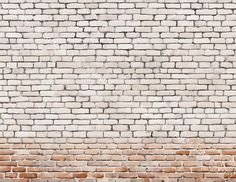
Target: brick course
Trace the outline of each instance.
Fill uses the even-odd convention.
[[[212,181],[232,181],[236,176],[235,170],[236,138],[235,126],[236,112],[235,60],[236,16],[236,5],[234,0],[30,0],[0,0],[0,181],[41,181],[100,181],[178,181],[195,182]]]

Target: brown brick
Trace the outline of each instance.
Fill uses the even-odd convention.
[[[38,178],[48,179],[55,178],[55,174],[52,172],[48,173],[38,173]]]
[[[162,147],[162,145],[160,144],[155,144],[151,143],[153,144],[144,144],[146,145],[142,148],[147,149],[161,149]]]
[[[129,168],[125,167],[121,167],[119,168],[114,168],[114,171],[117,172],[129,172]]]
[[[205,153],[207,155],[220,155],[221,153],[221,151],[211,150],[206,150]]]
[[[141,178],[153,178],[156,176],[154,174],[150,173],[138,173],[138,177]]]
[[[119,177],[122,178],[137,178],[138,177],[137,173],[119,173]]]
[[[141,161],[145,160],[144,156],[140,155],[132,155],[127,158],[131,161]]]
[[[166,159],[166,157],[162,155],[147,155],[146,158],[146,160],[151,161],[165,161]]]
[[[47,168],[43,167],[28,167],[27,170],[29,172],[46,172],[49,170]]]
[[[83,155],[79,156],[76,156],[76,160],[81,161],[88,161],[92,160],[92,156],[90,155]]]
[[[228,162],[225,162],[225,166],[228,167],[236,167],[236,162],[232,161]]]
[[[224,176],[226,178],[236,178],[236,173],[225,173]]]
[[[186,150],[179,150],[181,151],[176,151],[176,154],[179,155],[189,155],[190,153],[190,151]]]
[[[73,177],[72,173],[67,173],[63,172],[61,173],[56,173],[55,176],[56,178],[67,179],[73,178]]]
[[[105,178],[109,178],[107,179],[112,178],[119,178],[119,174],[121,173],[105,173]]]
[[[9,172],[11,173],[5,173],[5,178],[17,178],[17,175],[19,174],[15,173]]]
[[[90,175],[88,175],[94,178],[104,178],[104,174],[102,173],[93,173]]]
[[[168,168],[162,168],[162,172],[168,173],[172,173],[176,172],[176,168],[170,168],[172,167]]]
[[[60,161],[65,161],[66,160],[66,156],[60,155],[53,155],[51,158],[51,160]]]
[[[18,164],[20,166],[25,166],[30,167],[37,166],[40,164],[38,162],[32,161],[19,161]]]
[[[113,172],[113,168],[109,167],[97,167],[96,170],[96,172]]]
[[[195,172],[208,172],[209,170],[209,168],[207,167],[197,167],[195,168],[196,167],[192,168],[192,171]]]
[[[195,178],[200,179],[204,177],[204,174],[202,173],[184,173],[183,176],[187,178]]]

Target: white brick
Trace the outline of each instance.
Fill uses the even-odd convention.
[[[145,141],[168,142],[169,144],[183,142],[187,138],[200,138],[201,142],[217,143],[222,142],[233,143],[236,136],[233,131],[234,125],[236,101],[235,70],[235,17],[235,4],[229,0],[165,0],[147,2],[143,0],[83,0],[79,3],[75,0],[49,0],[26,2],[14,0],[2,0],[1,10],[0,53],[0,119],[0,136],[4,144],[41,142],[42,143],[84,143],[84,147],[90,142],[99,146],[102,140],[110,144],[104,147],[112,150],[115,145],[112,141],[125,143],[134,142],[134,147],[139,147]]]

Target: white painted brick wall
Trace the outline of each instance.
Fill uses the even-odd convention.
[[[42,141],[47,138],[57,138],[98,137],[174,137],[207,137],[236,137],[234,130],[236,99],[235,75],[236,71],[235,57],[236,17],[235,12],[236,6],[234,0],[85,0],[81,1],[71,0],[32,0],[28,1],[14,0],[0,0],[0,137],[10,140],[14,138],[37,138]]]

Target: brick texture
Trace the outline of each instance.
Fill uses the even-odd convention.
[[[236,0],[0,0],[0,181],[38,182],[55,181],[77,181],[166,182],[214,182],[233,181],[236,176],[236,67],[235,43],[236,39]]]

